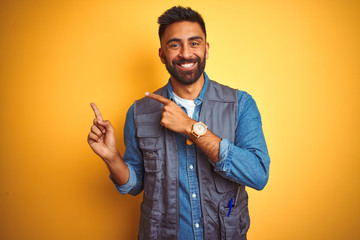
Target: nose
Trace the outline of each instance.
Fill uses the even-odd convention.
[[[184,59],[190,58],[190,57],[192,53],[191,54],[191,50],[190,46],[189,46],[185,44],[181,49],[180,54],[181,57],[186,58]]]

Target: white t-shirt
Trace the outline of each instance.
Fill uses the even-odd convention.
[[[185,107],[187,114],[190,118],[193,118],[193,115],[195,107],[196,106],[194,100],[191,100],[183,99],[178,96],[174,93],[174,99],[177,104],[182,106]]]

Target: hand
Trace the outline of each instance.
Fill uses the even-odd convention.
[[[110,122],[107,120],[104,121],[100,112],[95,103],[90,103],[91,106],[95,114],[95,118],[91,127],[91,131],[88,135],[88,140],[87,138],[88,143],[94,152],[98,155],[107,163],[111,163],[111,161],[115,161],[120,155],[117,149],[116,144],[115,132]]]
[[[152,93],[146,93],[145,95],[150,98],[155,100],[163,104],[164,104],[164,106],[162,110],[162,119],[160,123],[163,126],[175,132],[184,134],[189,135],[191,130],[192,126],[196,121],[188,117],[186,113],[175,103],[174,102],[159,95]]]

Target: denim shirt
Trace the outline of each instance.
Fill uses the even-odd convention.
[[[235,141],[232,142],[224,138],[220,141],[219,160],[214,166],[214,170],[223,177],[234,182],[260,190],[266,185],[268,178],[270,160],[262,129],[261,117],[255,102],[251,96],[247,93],[242,91],[238,91],[238,107],[237,126],[235,134]],[[195,143],[190,146],[186,144],[187,135],[175,133],[176,141],[178,147],[179,163],[179,192],[180,224],[179,239],[203,239],[203,227],[201,221],[201,211],[199,187],[197,174],[196,153]],[[144,170],[142,152],[138,146],[134,124],[133,105],[129,109],[127,113],[124,130],[124,140],[126,148],[123,159],[129,168],[129,181],[124,185],[120,186],[114,183],[118,191],[123,194],[138,195],[143,189],[143,182]],[[205,83],[198,97],[194,99],[195,105],[195,110],[192,118],[198,122],[202,104],[209,81],[207,74],[204,71]],[[168,81],[167,88],[170,100],[174,100],[174,96],[170,80]],[[179,105],[185,112],[187,111],[183,106]]]

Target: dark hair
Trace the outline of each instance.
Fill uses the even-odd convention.
[[[201,15],[197,12],[193,10],[189,7],[185,8],[181,6],[174,6],[162,14],[158,19],[158,23],[160,24],[159,29],[159,37],[161,41],[161,39],[167,26],[168,26],[173,23],[183,21],[197,22],[200,26],[206,37],[206,33],[205,24],[203,19]]]

